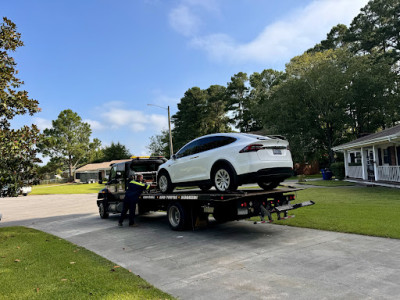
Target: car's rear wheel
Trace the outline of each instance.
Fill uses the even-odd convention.
[[[258,183],[259,186],[265,190],[271,190],[277,187],[280,183],[279,181],[266,182],[264,181],[259,180]]]
[[[237,184],[236,175],[232,168],[228,166],[224,165],[220,165],[222,166],[218,166],[214,169],[213,176],[213,181],[214,185],[219,192],[234,191],[236,190],[238,186]]]
[[[167,172],[165,171],[163,171],[159,174],[157,184],[158,182],[158,188],[160,189],[161,193],[170,193],[172,192],[174,188],[172,184],[171,180]]]

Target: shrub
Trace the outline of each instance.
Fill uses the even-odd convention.
[[[330,168],[333,174],[336,178],[336,179],[343,180],[345,177],[345,167],[343,162],[335,162],[337,163],[332,163]]]

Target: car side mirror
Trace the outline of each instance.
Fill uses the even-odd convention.
[[[174,160],[176,160],[176,158],[177,158],[175,154],[173,154],[171,158]]]

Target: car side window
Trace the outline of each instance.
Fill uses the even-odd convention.
[[[180,158],[186,156],[191,155],[195,153],[194,151],[198,141],[194,141],[185,146],[176,154],[176,158]]]
[[[214,149],[227,145],[235,141],[236,139],[231,137],[219,136],[212,136],[214,137],[210,137],[199,140],[199,144],[197,148],[198,148],[196,153],[197,153]]]

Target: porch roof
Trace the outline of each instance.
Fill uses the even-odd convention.
[[[366,146],[370,146],[376,144],[384,142],[395,142],[400,143],[400,124],[395,126],[379,132],[362,137],[350,142],[334,147],[333,148],[334,151],[339,151]]]
[[[115,160],[106,162],[98,163],[87,164],[80,168],[75,171],[76,173],[91,172],[91,171],[93,172],[101,170],[109,170],[111,165],[112,164],[122,162],[129,161],[132,159],[127,159],[123,160]]]

